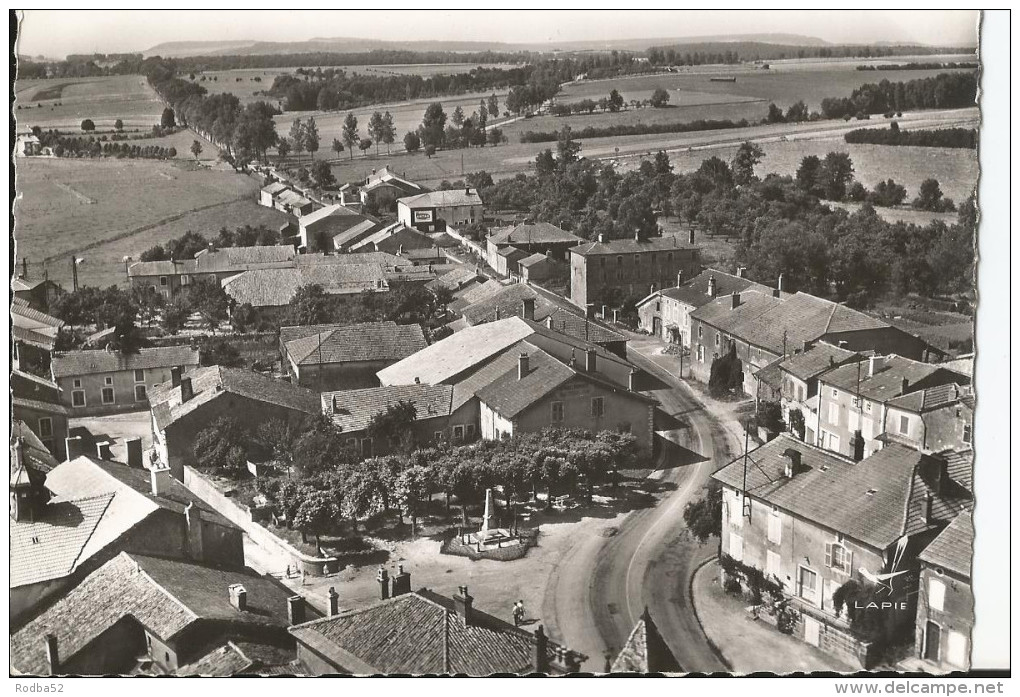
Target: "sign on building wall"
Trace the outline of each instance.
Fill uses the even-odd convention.
[[[429,210],[414,210],[413,213],[413,221],[416,223],[425,222],[423,223],[428,223],[433,221],[433,211]]]

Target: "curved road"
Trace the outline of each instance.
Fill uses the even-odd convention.
[[[610,537],[591,535],[577,540],[550,576],[542,613],[555,637],[590,656],[584,670],[602,671],[608,654],[615,655],[623,645],[646,607],[685,672],[707,672],[728,670],[706,639],[689,603],[688,587],[692,574],[702,562],[716,553],[714,545],[699,545],[686,535],[682,515],[686,503],[701,496],[701,488],[712,473],[738,453],[740,445],[737,436],[726,429],[718,418],[708,412],[687,386],[649,359],[631,349],[629,359],[670,386],[655,393],[665,411],[679,421],[688,453],[681,451],[663,468],[650,475],[676,487],[662,495],[653,507],[632,511],[616,527],[616,534]]]

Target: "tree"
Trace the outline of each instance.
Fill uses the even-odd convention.
[[[854,173],[853,165],[849,154],[844,152],[831,152],[826,155],[822,163],[820,175],[820,181],[826,197],[831,200],[838,201],[844,200]]]
[[[795,434],[799,439],[803,441],[805,437],[805,421],[803,413],[800,409],[789,409],[789,425],[791,432]]]
[[[429,159],[436,153],[436,146],[430,143],[424,147],[424,152]]]
[[[192,311],[185,294],[179,294],[166,304],[162,312],[162,320],[161,324],[164,330],[173,335],[183,329]]]
[[[403,141],[406,152],[415,152],[419,150],[421,146],[421,142],[419,136],[413,132],[407,132],[404,137]]]
[[[190,147],[190,151],[193,155],[196,160],[202,152],[203,148],[201,144],[198,140],[194,140]]]
[[[666,106],[670,98],[668,92],[661,87],[654,90],[650,101],[652,107],[657,108],[661,108]]]
[[[304,124],[300,118],[292,123],[289,134],[295,153],[299,154],[304,150],[305,140],[305,129]]]
[[[315,153],[319,149],[320,141],[320,135],[314,117],[309,118],[303,130],[303,149],[309,152],[313,158]]]
[[[281,160],[286,158],[289,153],[291,149],[291,145],[289,140],[285,137],[280,139],[277,145],[277,149],[279,156]]]
[[[353,146],[358,143],[360,138],[357,119],[353,112],[349,112],[346,117],[342,129],[342,138],[349,151],[351,160],[353,158]]]
[[[389,155],[390,147],[394,142],[396,133],[392,114],[388,110],[382,116],[381,132],[376,141],[381,140],[387,147],[387,152]]]
[[[376,443],[388,443],[392,450],[405,454],[414,449],[415,444],[413,427],[416,419],[417,409],[413,403],[401,400],[393,404],[388,405],[386,409],[373,415],[365,432]]]
[[[478,117],[483,124],[486,122],[489,115],[488,110],[485,99],[484,98],[479,101]]]
[[[721,487],[712,486],[702,498],[687,503],[683,512],[684,521],[689,531],[699,542],[703,543],[713,536],[720,535],[722,524],[722,509],[723,503]]]
[[[384,128],[382,112],[376,111],[371,116],[368,126],[368,133],[375,140],[377,156],[378,154],[378,144],[382,139]]]
[[[230,299],[216,278],[212,277],[192,284],[188,292],[188,303],[192,310],[200,314],[207,327],[214,331],[219,323],[227,319]]]
[[[402,512],[411,518],[411,534],[413,539],[416,535],[417,518],[427,511],[428,500],[431,494],[434,481],[434,474],[432,468],[421,464],[417,464],[405,469],[397,476],[394,487],[395,500]]]
[[[780,433],[785,430],[786,425],[783,419],[781,404],[777,401],[767,400],[762,399],[758,403],[755,417],[757,426],[765,429],[770,439],[775,438]]]
[[[874,205],[883,206],[895,206],[900,204],[906,199],[907,193],[906,188],[890,178],[879,182],[870,196],[868,196],[868,201]]]
[[[292,526],[301,531],[303,539],[308,532],[315,535],[317,546],[319,543],[321,534],[328,531],[334,524],[339,512],[333,497],[328,492],[319,490],[311,490],[307,495],[297,509],[293,517]]]
[[[566,124],[561,130],[558,137],[557,150],[557,164],[560,171],[565,170],[568,165],[578,160],[581,147],[580,143],[572,139],[572,135],[570,126]]]
[[[616,89],[612,89],[609,95],[609,105],[610,111],[615,112],[619,111],[624,105],[624,100],[621,94]],[[668,94],[667,96],[667,102],[668,100]]]
[[[232,328],[238,332],[246,332],[259,325],[259,315],[257,310],[249,303],[244,303],[235,307],[231,313],[230,320]]]
[[[290,303],[290,321],[299,326],[328,323],[331,314],[330,299],[320,284],[307,284],[298,287]]]
[[[944,196],[939,183],[935,178],[928,178],[923,180],[919,188],[919,196],[912,201],[912,207],[924,210],[935,211],[939,210],[940,199]]]
[[[221,416],[213,421],[209,426],[196,434],[193,448],[198,466],[204,469],[215,470],[235,476],[246,470],[246,455],[243,445],[246,436],[245,431],[237,419],[227,416]]]
[[[122,119],[119,118],[115,120],[114,124],[114,128],[119,132],[123,130],[124,125]]]
[[[785,121],[785,117],[782,109],[773,103],[770,103],[766,114],[765,121],[770,124],[781,123]]]
[[[750,183],[755,180],[754,167],[761,161],[764,156],[764,152],[760,146],[750,141],[744,141],[739,147],[733,159],[731,166],[734,182],[739,185],[745,185]]]
[[[490,145],[497,146],[506,140],[502,130],[496,127],[493,127],[488,130],[487,138]]]
[[[711,366],[710,373],[709,388],[711,393],[716,396],[730,393],[735,390],[743,390],[743,375],[742,364],[736,353],[735,343],[731,343],[729,349],[725,354],[714,359]]]
[[[332,149],[337,155],[339,158],[339,154],[344,151],[345,147],[341,140],[334,138],[332,142]]]
[[[785,120],[792,123],[806,121],[810,118],[809,110],[803,101],[799,101],[788,107],[785,117]]]
[[[331,168],[328,162],[324,160],[316,160],[311,167],[311,175],[319,188],[326,188],[336,184],[336,179],[332,173]]]
[[[815,155],[804,156],[796,173],[796,182],[801,189],[808,192],[815,192],[819,184],[821,172],[821,160]]]
[[[450,119],[454,126],[459,128],[464,124],[465,116],[462,108],[459,104],[453,112]]]
[[[167,107],[162,111],[160,122],[161,129],[172,129],[176,127],[174,112],[171,108]]]
[[[547,174],[550,174],[556,171],[556,161],[551,149],[547,149],[537,155],[535,160],[537,173],[540,177]]]
[[[363,155],[366,154],[367,150],[371,148],[373,143],[371,139],[366,138],[361,140],[358,145],[359,149],[362,151]]]
[[[211,366],[216,365],[232,367],[239,367],[243,366],[243,360],[239,351],[232,343],[223,338],[209,338],[200,346],[200,363],[204,366]]]
[[[488,111],[490,115],[494,118],[498,117],[500,112],[499,107],[499,102],[496,94],[492,94],[488,99]]]
[[[80,127],[83,132],[89,133],[95,131],[95,126],[94,122],[90,119],[85,119],[81,122]]]
[[[444,132],[447,116],[440,102],[435,102],[428,106],[423,116],[421,127],[421,137],[424,144],[438,147],[443,144]]]

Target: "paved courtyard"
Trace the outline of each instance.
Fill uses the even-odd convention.
[[[115,441],[111,449],[113,460],[127,463],[126,440],[137,437],[141,438],[143,453],[152,447],[151,416],[149,410],[108,415],[74,418],[69,419],[69,428],[84,427],[95,436],[106,436]]]

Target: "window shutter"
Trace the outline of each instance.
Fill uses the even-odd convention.
[[[853,551],[848,549],[846,558],[847,562],[846,570],[847,574],[852,575],[853,573]]]
[[[825,566],[831,568],[832,564],[832,543],[825,543]]]

